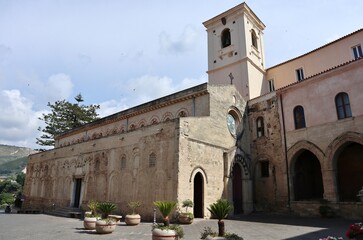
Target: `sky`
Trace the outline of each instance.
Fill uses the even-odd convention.
[[[207,34],[202,23],[243,2],[232,0],[186,0],[182,1],[140,0],[131,1],[113,0],[0,0],[0,144],[37,148],[36,139],[41,134],[37,129],[45,125],[38,118],[50,111],[46,103],[64,99],[75,103],[74,97],[81,93],[84,99],[84,104],[99,104],[102,108],[97,112],[103,117],[146,102],[208,81],[207,70]],[[246,0],[248,5],[266,26],[264,33],[266,67],[272,66],[303,54],[363,27],[363,19],[361,15],[363,8],[363,0]]]

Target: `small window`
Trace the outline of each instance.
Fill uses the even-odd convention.
[[[149,167],[155,167],[156,165],[156,157],[155,153],[151,153],[149,156]]]
[[[363,57],[363,55],[361,45],[357,45],[353,47],[352,46],[352,50],[353,54],[355,60],[356,59]]]
[[[303,68],[298,68],[300,69],[296,69],[296,76],[298,81],[302,81],[304,79],[304,75]]]
[[[261,177],[269,177],[269,161],[261,161],[260,164],[260,169]]]
[[[271,92],[275,91],[274,80],[272,79],[270,80],[268,80],[269,93],[270,92]]]
[[[221,42],[222,48],[223,48],[227,47],[231,45],[231,40],[230,29],[226,28],[228,29],[223,30],[221,37]]]
[[[335,96],[335,101],[337,113],[338,119],[342,119],[352,117],[352,113],[351,111],[349,97],[347,93],[343,92],[340,93]]]
[[[304,110],[302,106],[296,106],[293,111],[294,115],[295,130],[296,129],[305,128],[306,126],[305,121]]]
[[[261,137],[264,136],[264,122],[263,117],[258,117],[256,121],[257,137]]]
[[[122,156],[121,161],[121,169],[126,169],[126,157],[124,156]]]
[[[254,48],[258,49],[257,38],[257,36],[254,30],[252,30],[251,33],[251,39],[253,47],[256,47]]]

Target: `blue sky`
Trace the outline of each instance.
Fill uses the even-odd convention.
[[[37,128],[43,124],[37,118],[49,110],[46,106],[48,102],[65,99],[71,101],[80,92],[83,96],[86,104],[101,104],[99,115],[105,116],[145,102],[207,81],[207,37],[203,22],[241,3],[233,0],[166,1],[156,0],[152,1],[88,0],[36,0],[28,1],[12,0],[0,0],[0,144],[4,144],[40,148],[35,143],[35,138],[40,134]],[[264,34],[266,63],[268,67],[305,53],[336,39],[363,27],[363,19],[360,15],[363,8],[363,0],[303,0],[299,1],[283,0],[251,0],[246,2],[266,26]]]

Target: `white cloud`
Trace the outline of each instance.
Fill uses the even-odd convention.
[[[133,106],[147,102],[173,93],[179,91],[186,89],[207,81],[206,75],[197,79],[191,78],[185,78],[180,81],[177,81],[165,76],[163,77],[157,76],[145,75],[138,78],[129,80],[126,85],[128,102],[127,103],[128,106]]]
[[[198,32],[193,26],[189,25],[187,25],[182,34],[179,38],[179,39],[173,41],[169,35],[163,31],[159,36],[160,52],[165,54],[169,54],[182,53],[184,52],[193,50],[198,38]]]
[[[128,108],[129,107],[125,104],[126,100],[127,99],[121,99],[120,101],[112,100],[100,103],[100,108],[97,112],[99,115],[99,117],[105,117],[121,111]]]
[[[54,74],[49,77],[47,83],[46,81],[44,92],[46,92],[48,101],[53,102],[58,100],[67,99],[71,96],[73,88],[73,84],[71,78],[67,75],[63,73],[57,73],[59,74]]]
[[[32,111],[33,103],[27,99],[21,96],[20,90],[4,90],[0,92],[0,107],[1,111],[0,122],[0,143],[3,144],[20,146],[33,147],[34,149],[35,145],[36,137],[38,137],[40,132],[37,129],[42,123],[38,118],[42,115],[43,111]]]

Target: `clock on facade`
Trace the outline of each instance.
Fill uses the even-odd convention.
[[[227,114],[227,125],[230,132],[233,136],[236,136],[236,132],[237,128],[236,124],[236,120],[234,116],[230,114]]]

